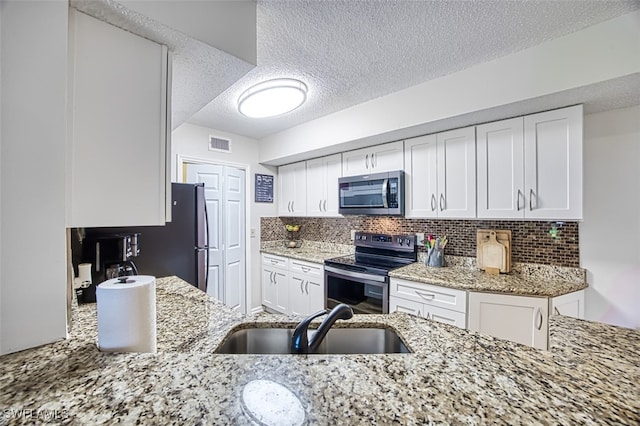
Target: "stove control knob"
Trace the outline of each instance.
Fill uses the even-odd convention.
[[[401,238],[397,238],[397,244],[399,244],[401,246],[403,243],[403,239]]]
[[[407,246],[410,246],[411,244],[411,240],[407,238],[406,240],[405,238],[405,242]]]
[[[367,236],[366,235],[362,235],[364,236],[361,236],[361,239],[366,241],[367,240]]]

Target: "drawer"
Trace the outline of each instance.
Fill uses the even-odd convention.
[[[448,309],[441,308],[436,306],[429,306],[425,305],[425,312],[421,315],[429,319],[439,322],[456,326],[461,328],[466,329],[466,313],[462,312],[455,311]]]
[[[319,277],[323,276],[324,272],[323,265],[297,260],[291,259],[289,266],[291,272],[300,273],[309,276]]]
[[[390,282],[390,295],[417,302],[423,303],[427,306],[434,306],[459,312],[466,313],[467,295],[466,291],[437,286],[406,280],[392,278]]]
[[[422,317],[424,310],[424,305],[421,303],[390,296],[389,301],[389,312],[401,312],[410,314]]]
[[[289,259],[286,257],[268,254],[262,254],[262,260],[263,266],[267,266],[279,268],[288,269],[289,265]]]

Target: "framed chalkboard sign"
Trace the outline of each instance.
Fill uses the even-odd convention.
[[[274,193],[274,176],[270,175],[255,173],[255,202],[273,203]]]

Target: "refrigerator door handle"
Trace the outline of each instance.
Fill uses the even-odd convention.
[[[209,237],[210,239],[209,230],[209,221],[206,201],[205,197],[204,204],[205,226],[205,231],[206,239],[205,243],[206,259],[205,283],[205,291],[209,290],[208,289],[208,278],[209,274],[210,264]]]

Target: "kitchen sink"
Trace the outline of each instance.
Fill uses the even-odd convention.
[[[379,328],[331,328],[314,354],[371,354],[406,353],[410,352],[397,334],[391,330]],[[249,328],[238,330],[232,333],[226,340],[215,352],[222,354],[289,354],[293,329],[281,328]],[[308,334],[310,339],[315,330],[309,330]]]

